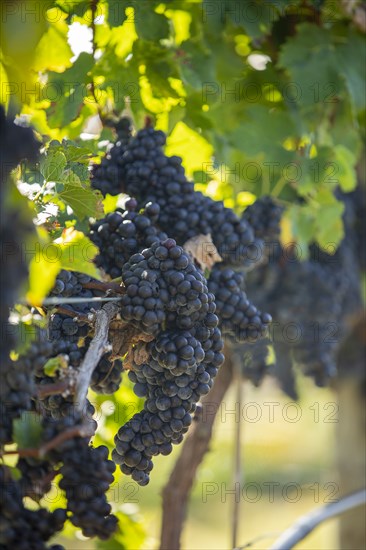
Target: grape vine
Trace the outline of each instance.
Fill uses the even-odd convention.
[[[99,164],[91,167],[91,185],[105,195],[120,195],[116,210],[97,220],[90,220],[89,236],[99,251],[94,261],[101,276],[97,279],[77,271],[60,270],[49,295],[53,301],[42,306],[48,329],[38,328],[36,339],[23,355],[9,357],[17,345],[12,339],[2,350],[1,376],[3,381],[0,432],[1,453],[7,454],[7,444],[14,442],[14,425],[24,411],[37,418],[42,429],[38,448],[19,448],[17,467],[21,479],[15,480],[8,466],[0,465],[1,505],[4,526],[0,533],[1,548],[21,547],[20,534],[26,533],[28,548],[46,548],[47,541],[68,520],[87,537],[109,538],[119,527],[106,494],[114,480],[115,467],[143,487],[149,483],[154,457],[171,453],[174,445],[181,444],[200,406],[201,397],[208,394],[223,360],[223,338],[242,363],[244,375],[258,385],[267,371],[276,374],[289,394],[295,395],[292,366],[295,361],[321,385],[334,373],[334,344],[322,339],[330,321],[343,321],[345,313],[352,313],[359,297],[348,271],[358,249],[342,245],[332,258],[313,246],[310,252],[318,256],[305,262],[284,260],[279,231],[283,208],[270,197],[260,198],[239,217],[231,210],[196,191],[192,182],[187,179],[180,158],[164,155],[165,134],[152,128],[150,122],[133,136],[131,122],[124,116],[116,126],[117,140]],[[93,405],[86,396],[89,387],[96,393],[115,394],[122,383],[124,370],[137,396],[144,399],[143,406],[116,433],[112,453],[104,446],[95,447],[92,438],[98,428]],[[67,503],[64,511],[29,510],[24,503],[25,495],[38,503],[58,475]],[[7,261],[2,276],[11,289],[1,310],[2,323],[8,323],[9,310],[16,302],[27,267],[25,262],[18,278],[13,277],[13,264]],[[14,168],[24,154],[34,160],[36,147],[32,132],[6,121],[8,140],[20,130],[23,142],[31,141],[21,153],[5,148],[1,156],[10,160]],[[289,345],[275,331],[269,335],[273,315],[281,324],[297,321],[302,337]],[[352,199],[348,200],[345,212],[346,236],[356,229]],[[322,326],[319,341],[314,345],[311,322],[314,318]],[[114,309],[107,310],[102,300],[114,299]],[[2,238],[6,242],[8,226],[2,223]],[[10,506],[8,490],[16,495]],[[10,186],[8,169],[4,183]]]
[[[258,341],[266,335],[271,319],[269,314],[260,312],[247,298],[242,286],[242,277],[236,266],[251,267],[263,245],[245,220],[241,220],[229,209],[195,191],[192,182],[186,179],[180,158],[164,156],[165,135],[148,124],[133,137],[130,120],[122,118],[116,128],[118,140],[99,165],[91,168],[91,185],[105,194],[129,193],[116,209],[101,220],[91,221],[89,237],[100,249],[94,261],[105,281],[74,271],[60,270],[50,294],[53,305],[43,305],[43,312],[47,319],[47,329],[39,328],[36,339],[23,355],[10,360],[9,353],[16,343],[9,345],[5,373],[6,387],[0,434],[3,453],[14,438],[14,421],[25,411],[38,418],[41,426],[41,441],[38,449],[20,449],[17,467],[21,477],[16,482],[7,466],[1,466],[3,483],[15,486],[18,496],[17,514],[22,516],[30,529],[35,516],[24,506],[23,497],[28,495],[37,502],[49,491],[52,480],[60,475],[59,487],[65,492],[67,507],[51,514],[39,509],[46,527],[28,538],[30,547],[46,548],[46,541],[69,520],[88,537],[108,538],[117,528],[117,521],[106,498],[116,465],[140,485],[148,484],[155,456],[170,454],[173,445],[181,443],[192,422],[200,398],[209,392],[218,371],[224,360],[222,333],[239,342]],[[123,370],[127,370],[137,396],[144,398],[143,409],[121,426],[116,436],[111,461],[107,447],[94,447],[91,439],[97,428],[93,405],[86,399],[81,404],[76,399],[86,394],[87,388],[80,387],[82,371],[90,388],[98,393],[115,393],[121,384]],[[109,346],[104,346],[92,360],[88,351],[98,340],[98,315],[104,311],[103,302],[96,299],[113,298],[116,305],[109,331]],[[213,256],[221,261],[212,267],[207,280],[205,273],[204,254],[195,257],[185,245],[188,239],[203,238],[204,245],[215,245],[220,251]],[[19,539],[19,531],[8,528],[0,536],[0,544],[9,549]],[[7,309],[17,301],[15,293]],[[7,515],[9,526],[15,517]],[[8,502],[4,495],[4,512]]]

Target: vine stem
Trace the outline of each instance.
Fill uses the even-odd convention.
[[[103,308],[95,313],[95,329],[94,336],[91,342],[84,358],[78,370],[78,377],[76,382],[74,402],[77,410],[82,411],[85,403],[92,375],[102,356],[108,349],[108,339],[109,325],[112,319],[116,316],[118,309],[116,304],[110,303],[103,306]]]
[[[43,444],[38,448],[32,448],[20,449],[8,451],[4,451],[1,455],[19,455],[19,457],[33,457],[42,459],[48,452],[62,444],[64,442],[75,437],[82,437],[80,438],[90,437],[94,435],[95,428],[91,426],[94,424],[90,422],[90,425],[84,424],[74,426],[62,432],[49,441]]]
[[[284,187],[289,183],[287,179],[283,177],[281,177],[277,182],[273,189],[272,188],[271,195],[276,198],[280,195],[280,194]]]
[[[53,383],[41,385],[37,385],[37,396],[39,399],[43,399],[48,396],[55,395],[63,394],[68,391],[71,391],[74,384],[69,379],[65,378],[66,379],[61,380],[56,383]]]
[[[70,317],[79,321],[89,323],[93,320],[94,316],[94,314],[88,314],[88,315],[77,312],[61,306],[57,306],[56,308],[56,312],[66,316]]]
[[[90,281],[90,282],[82,284],[82,287],[88,289],[93,289],[100,290],[105,292],[109,292],[113,291],[117,293],[122,294],[124,293],[124,290],[120,283],[113,281],[104,282],[102,281]]]
[[[160,547],[161,550],[179,550],[181,534],[185,520],[189,495],[194,482],[197,470],[209,448],[210,441],[212,436],[213,425],[223,399],[232,381],[233,373],[229,353],[225,354],[225,362],[220,369],[210,393],[202,399],[202,411],[193,425],[184,442],[181,453],[176,462],[162,493],[163,501],[163,510]]]
[[[90,28],[92,32],[92,41],[91,39],[92,47],[92,51],[93,59],[95,59],[95,54],[97,49],[96,38],[95,18],[96,16],[99,0],[91,0],[90,4],[91,14],[91,21]],[[101,116],[101,107],[99,103],[98,99],[96,95],[94,79],[91,77],[90,87],[91,93],[95,102],[100,116]]]

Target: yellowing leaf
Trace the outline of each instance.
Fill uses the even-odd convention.
[[[67,368],[68,364],[67,361],[63,355],[58,355],[58,356],[50,358],[45,364],[43,368],[44,373],[48,376],[52,377],[56,376],[57,372],[63,369]]]
[[[69,270],[78,271],[89,275],[95,278],[99,279],[100,275],[93,261],[94,258],[98,251],[98,248],[81,232],[71,227],[64,230],[61,237],[53,243],[58,246],[60,251],[60,263],[62,268]]]
[[[208,165],[212,164],[211,160],[213,152],[213,148],[211,144],[206,141],[206,139],[201,136],[182,122],[178,122],[167,140],[166,155],[177,155],[182,157],[185,168],[188,173],[191,174],[196,170],[204,170]]]
[[[190,27],[192,19],[192,15],[188,11],[178,10],[170,10],[170,9],[165,12],[165,14],[168,18],[172,20],[174,28],[175,40],[176,45],[178,46],[184,41],[189,39],[190,31]]]
[[[242,207],[246,207],[254,203],[256,199],[255,195],[249,192],[244,191],[237,193],[236,200],[238,206]]]
[[[57,247],[51,243],[43,244],[36,248],[36,252],[30,263],[29,270],[29,289],[26,296],[29,303],[34,306],[40,306],[42,302],[54,285],[57,275],[61,268],[60,253]]]
[[[131,13],[131,8],[128,8],[127,12],[127,20],[125,20],[122,26],[116,27],[111,30],[110,46],[115,45],[115,55],[123,59],[131,52],[133,44],[138,37],[136,32],[132,14]]]
[[[1,84],[0,89],[0,104],[7,106],[9,99],[9,95],[6,91],[10,89],[7,75],[6,71],[2,63],[0,61],[0,80]]]
[[[106,195],[104,199],[103,198],[104,213],[107,214],[114,211],[117,208],[118,196],[114,196],[107,194]]]
[[[32,67],[35,71],[41,71],[50,70],[58,72],[61,72],[71,66],[72,51],[67,41],[67,26],[65,23],[65,29],[61,29],[54,26],[50,26],[47,31],[42,37],[37,46],[35,52],[35,56],[33,60]]]
[[[343,191],[348,192],[354,190],[357,184],[357,178],[356,173],[354,167],[355,161],[355,157],[351,151],[342,145],[338,145],[334,147],[335,159],[335,163],[337,170],[336,176],[339,182],[340,187]]]

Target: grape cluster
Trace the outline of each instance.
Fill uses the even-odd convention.
[[[98,289],[98,282],[91,277],[81,273],[62,270],[57,277],[51,296],[85,298],[85,303],[75,304],[63,304],[61,311],[54,312],[51,308],[48,329],[50,338],[53,343],[52,356],[65,355],[69,366],[78,368],[90,344],[89,327],[87,316],[91,307],[96,310],[100,309],[101,303],[88,302],[88,298],[104,296],[105,291]],[[94,371],[92,377],[92,389],[98,393],[114,393],[118,388],[122,379],[123,363],[118,359],[113,359],[111,352],[104,354]],[[55,411],[60,404],[55,402],[54,407]],[[57,401],[58,395],[52,401]]]
[[[211,235],[213,242],[222,258],[229,263],[240,265],[253,265],[261,255],[262,241],[255,239],[251,226],[244,220],[240,220],[231,209],[225,208],[222,202],[217,202],[194,190],[194,184],[186,178],[181,158],[177,156],[168,157],[161,151],[166,141],[165,133],[146,127],[138,132],[129,142],[126,149],[116,152],[116,159],[110,162],[112,168],[118,165],[118,180],[120,184],[120,191],[136,198],[140,207],[149,202],[159,203],[161,211],[158,224],[166,233],[173,236],[181,246],[189,239],[198,235]]]
[[[223,333],[227,335],[236,342],[254,341],[264,336],[272,319],[268,313],[261,313],[247,298],[246,293],[242,290],[244,278],[243,275],[234,271],[229,267],[222,267],[218,263],[211,271],[208,281],[208,289],[215,295],[217,311],[217,314],[220,320],[220,327]]]
[[[249,223],[249,224],[253,229],[256,237],[268,242],[274,241],[278,240],[280,233],[280,224],[283,212],[283,208],[277,203],[273,197],[265,195],[256,200],[253,204],[247,207],[243,213],[241,218]]]
[[[14,209],[9,203],[8,198],[11,194],[9,173],[22,159],[27,158],[31,161],[37,160],[40,143],[36,141],[32,129],[20,127],[5,117],[4,108],[0,106],[0,231],[1,253],[0,290],[0,318],[2,341],[0,352],[0,401],[0,446],[13,441],[13,421],[20,417],[21,413],[31,409],[34,392],[33,374],[35,369],[34,363],[39,359],[32,349],[27,356],[16,362],[10,360],[9,354],[16,344],[16,339],[8,321],[10,307],[14,305],[19,289],[23,283],[28,271],[22,248],[34,226],[21,208]],[[30,510],[24,506],[23,497],[28,494],[34,495],[34,479],[25,463],[21,461],[19,465],[23,478],[18,482],[12,478],[10,468],[0,464],[0,545],[1,549],[38,550],[46,550],[46,541],[63,528],[66,517],[65,511],[59,508],[51,513],[44,509]],[[48,550],[64,550],[60,545],[52,545]]]
[[[191,328],[195,322],[201,320],[210,307],[209,302],[213,298],[208,296],[204,278],[180,246],[177,246],[173,239],[168,239],[160,243],[155,243],[149,248],[144,249],[142,253],[134,254],[124,266],[122,272],[122,279],[126,292],[122,299],[122,305],[121,312],[124,319],[139,328],[143,333],[155,335],[159,332],[163,323],[175,323],[180,328]]]
[[[172,445],[181,442],[190,425],[200,397],[208,393],[219,368],[223,361],[222,349],[223,345],[220,332],[217,328],[206,331],[204,327],[199,327],[196,331],[164,332],[148,346],[150,357],[148,363],[140,365],[135,364],[129,375],[130,379],[134,384],[134,390],[137,395],[146,397],[143,411],[137,414],[120,429],[115,439],[116,446],[112,456],[115,462],[120,465],[122,472],[130,476],[141,485],[146,485],[149,481],[149,474],[153,467],[152,457],[159,454],[166,455],[172,451]]]
[[[91,310],[86,298],[104,295],[83,286],[91,281],[91,277],[80,273],[63,270],[57,276],[54,287],[51,292],[51,296],[66,298],[71,297],[85,298],[85,303],[81,303],[76,305],[62,304],[62,309],[66,312],[54,312],[55,308],[49,307],[50,316],[48,325],[49,339],[55,341],[64,339],[70,342],[76,342],[82,337],[86,337],[89,330],[89,326],[87,320],[81,318]],[[97,309],[101,307],[100,303],[95,303],[92,308]]]
[[[339,194],[338,198],[344,202],[345,210],[343,218],[346,235],[334,255],[327,253],[314,244],[310,246],[308,260],[289,254],[289,247],[285,250],[277,240],[275,250],[266,263],[245,275],[245,288],[259,307],[266,307],[276,319],[273,335],[273,342],[276,358],[274,373],[279,379],[285,391],[292,397],[297,396],[292,369],[293,364],[299,365],[305,374],[312,377],[317,385],[324,386],[336,373],[336,359],[337,351],[347,332],[346,317],[360,310],[359,267],[357,252],[357,239],[355,235],[355,221],[353,201],[346,195]],[[266,240],[266,235],[261,235]]]
[[[123,362],[119,359],[111,359],[111,352],[108,353],[104,354],[100,360],[92,375],[90,388],[95,392],[102,394],[113,394],[118,390],[122,382]]]
[[[92,187],[101,191],[104,196],[107,194],[116,195],[121,192],[121,170],[119,166],[119,160],[123,155],[125,151],[132,134],[132,127],[130,119],[126,117],[122,117],[114,126],[118,137],[117,142],[110,148],[105,157],[103,157],[100,164],[93,165],[90,177]]]
[[[0,419],[0,445],[12,442],[12,435],[13,421],[21,416],[23,412],[31,410],[32,406],[32,399],[35,393],[34,375],[37,368],[43,365],[52,349],[52,344],[44,339],[40,339],[38,343],[32,345],[27,349],[25,354],[21,355],[16,361],[8,361],[3,366],[1,374],[1,390]]]
[[[63,550],[59,545],[46,546],[45,542],[57,532],[62,529],[66,519],[66,512],[62,509],[56,509],[52,513],[42,508],[38,510],[30,510],[24,507],[21,485],[11,478],[10,469],[5,466],[1,465],[0,470],[0,547],[4,549],[33,550]]]
[[[84,536],[91,537],[97,536],[102,539],[108,539],[117,528],[117,518],[111,514],[111,507],[106,498],[105,494],[114,480],[115,464],[108,457],[108,450],[106,446],[92,447],[85,441],[72,440],[62,454],[63,464],[60,469],[61,479],[60,488],[64,490],[67,500],[67,506],[72,515],[71,522],[82,530]]]
[[[116,437],[116,448],[112,455],[115,462],[119,464],[123,473],[130,475],[141,485],[147,484],[152,466],[152,456],[171,453],[173,443],[180,443],[192,420],[192,416],[199,398],[208,392],[218,368],[223,361],[221,334],[217,327],[218,319],[215,313],[214,297],[208,290],[205,279],[181,247],[172,239],[167,239],[133,255],[123,268],[122,277],[126,292],[122,299],[121,316],[140,332],[154,338],[146,346],[147,362],[135,361],[129,375],[135,386],[136,395],[146,398],[143,411],[136,415],[120,429]]]
[[[160,213],[160,206],[156,203],[147,203],[142,212],[136,212],[137,202],[133,199],[128,199],[125,204],[125,209],[119,208],[102,219],[97,221],[91,225],[89,237],[99,248],[99,253],[95,259],[96,265],[102,269],[113,278],[119,277],[123,266],[133,254],[140,252],[144,248],[150,246],[155,242],[159,242],[167,238],[167,235],[158,229],[155,225]]]
[[[259,340],[266,332],[272,317],[259,311],[248,301],[242,287],[244,279],[230,265],[248,268],[261,258],[263,247],[262,240],[255,237],[252,229],[245,219],[241,220],[229,209],[194,190],[194,184],[186,178],[181,157],[167,157],[162,150],[166,140],[164,133],[147,126],[121,146],[117,143],[104,163],[117,177],[114,193],[125,193],[130,197],[123,207],[91,225],[90,238],[100,248],[96,263],[113,278],[122,277],[124,292],[121,301],[121,318],[139,336],[131,341],[148,342],[141,356],[134,357],[129,375],[137,395],[146,398],[143,411],[134,416],[117,434],[113,458],[125,474],[130,475],[141,485],[148,483],[154,455],[170,453],[173,443],[180,442],[190,423],[200,397],[208,392],[218,368],[223,360],[220,328],[233,339],[243,342]],[[200,270],[181,247],[191,238],[207,234],[207,248],[212,248],[212,241],[223,260],[223,266],[213,268],[208,283]],[[99,188],[103,192],[107,185],[101,179]],[[99,181],[93,179],[93,186],[98,187]]]
[[[274,364],[271,358],[270,350],[272,343],[269,338],[263,338],[256,341],[248,343],[231,343],[229,344],[232,349],[232,354],[236,361],[240,364],[243,377],[251,381],[255,386],[259,386],[265,376],[269,374],[273,374],[273,370]]]
[[[38,502],[43,496],[51,490],[51,483],[56,474],[55,473],[53,465],[47,460],[42,460],[30,457],[26,458],[19,458],[16,468],[21,472],[21,483],[23,494]]]

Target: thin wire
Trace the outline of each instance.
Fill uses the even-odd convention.
[[[281,531],[275,531],[273,532],[269,532],[254,538],[250,541],[242,546],[237,546],[239,547],[234,548],[234,550],[244,550],[263,540],[270,538],[272,538],[281,534]]]
[[[88,298],[78,297],[71,297],[67,298],[57,297],[50,297],[44,299],[38,306],[38,307],[50,305],[74,304],[85,303],[108,302],[116,302],[121,300],[121,297],[92,297]],[[22,305],[32,306],[35,304],[30,304],[29,302],[25,301],[19,303]]]
[[[237,544],[240,512],[241,490],[241,485],[243,481],[243,476],[242,455],[241,451],[242,433],[241,415],[243,396],[241,371],[240,366],[240,360],[234,356],[233,359],[234,360],[235,376],[237,385],[236,392],[236,401],[239,411],[239,417],[237,420],[235,432],[235,444],[234,473],[234,486],[235,496],[233,509],[232,532],[232,548],[236,548]]]

